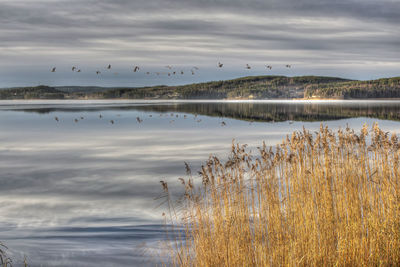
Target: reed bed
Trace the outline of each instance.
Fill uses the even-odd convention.
[[[254,156],[246,146],[233,144],[230,158],[224,163],[216,157],[210,157],[199,173],[201,184],[190,175],[185,179],[180,179],[185,188],[185,193],[181,201],[179,211],[170,206],[169,218],[177,227],[184,227],[186,233],[169,245],[171,259],[164,265],[181,266],[400,266],[400,144],[397,135],[383,132],[376,124],[370,130],[365,125],[359,134],[348,128],[334,132],[321,125],[319,132],[311,133],[305,129],[301,132],[295,132],[280,144],[272,148],[264,144]],[[163,182],[164,190],[168,191],[168,186]]]

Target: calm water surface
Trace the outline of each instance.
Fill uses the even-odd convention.
[[[400,133],[400,101],[250,101],[234,102],[210,101],[206,102],[128,101],[0,101],[0,240],[6,243],[17,267],[25,255],[31,266],[131,266],[153,265],[158,259],[160,240],[164,239],[161,214],[164,209],[155,198],[161,194],[160,180],[167,180],[175,194],[180,193],[177,178],[185,175],[184,161],[188,162],[195,171],[212,153],[224,158],[228,155],[233,138],[237,142],[256,147],[264,141],[269,145],[277,144],[288,134],[303,127],[312,130],[317,130],[322,122],[333,129],[349,126],[359,131],[364,123],[370,125],[375,121],[386,131]],[[144,121],[138,123],[136,117]],[[221,126],[222,120],[227,126]]]

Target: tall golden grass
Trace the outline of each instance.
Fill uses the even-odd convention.
[[[216,157],[210,157],[200,171],[201,183],[196,186],[193,176],[180,180],[185,187],[185,193],[179,215],[171,211],[171,222],[177,215],[181,220],[175,226],[183,226],[186,233],[169,245],[172,257],[165,265],[182,266],[400,266],[400,144],[396,135],[384,132],[375,124],[370,131],[366,126],[358,134],[349,128],[333,132],[322,125],[319,131],[313,134],[306,130],[294,133],[275,148],[269,148],[265,144],[259,148],[259,155],[253,156],[245,146],[233,145],[229,159],[224,164]],[[164,189],[168,191],[168,186],[164,183]]]
[[[12,264],[13,262],[11,258],[9,256],[8,258],[7,251],[5,250],[9,249],[1,242],[0,243],[0,267],[13,267],[14,265]],[[26,256],[24,258],[23,265],[20,266],[28,267],[28,264]]]

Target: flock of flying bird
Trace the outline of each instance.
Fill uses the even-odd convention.
[[[173,66],[169,65],[165,66],[169,71],[170,72],[154,72],[157,76],[160,75],[169,75],[167,76],[175,75],[184,74],[184,70],[178,70],[180,71],[175,70]],[[193,66],[190,70],[191,75],[195,75],[195,71],[199,70],[199,68],[195,66]],[[133,66],[132,71],[136,73],[137,72],[139,72],[141,68],[138,66]],[[75,72],[81,72],[81,69],[79,69],[75,66],[72,66],[72,71]],[[221,68],[225,65],[219,61],[217,65],[218,68]],[[248,64],[245,64],[245,69],[249,70],[253,68]],[[272,65],[265,65],[266,70],[267,69],[272,70]],[[106,68],[106,70],[111,70],[112,68],[111,64],[109,64]],[[98,75],[101,74],[101,70],[97,70],[94,72]],[[51,72],[56,72],[56,67],[51,68]],[[284,66],[287,68],[291,68],[291,65],[288,64]],[[146,75],[148,75],[153,74],[147,70]],[[115,73],[113,74],[117,74],[119,73]]]
[[[173,70],[173,66],[169,65],[168,65],[164,67],[172,71],[167,73],[168,76],[179,74],[184,75],[184,70],[176,71]],[[196,74],[195,73],[195,70],[199,70],[199,68],[195,66],[190,69],[192,75]],[[75,72],[81,72],[81,69],[79,69],[75,66],[72,66],[72,71]],[[134,66],[132,70],[134,71],[132,72],[137,72],[141,69],[140,68],[139,66]],[[136,121],[141,124],[144,120],[137,116]],[[217,65],[218,68],[221,68],[225,65],[219,61]],[[196,120],[197,116],[195,113],[194,118],[198,124],[199,123],[203,120],[199,119]],[[252,68],[249,64],[245,64],[245,69],[250,69]],[[270,65],[265,65],[266,69],[272,70],[272,66]],[[111,64],[109,64],[106,68],[107,70],[111,70],[112,68]],[[156,75],[160,75],[165,74],[165,72],[155,72]],[[98,75],[101,74],[101,70],[97,70],[94,72]],[[79,122],[79,118],[75,118],[73,122],[78,123]],[[226,122],[222,121],[220,126],[226,126]],[[56,67],[51,68],[51,72],[56,72]],[[58,122],[61,120],[56,116],[54,119]],[[291,65],[288,64],[284,66],[287,68],[291,68]],[[113,120],[108,121],[112,124],[116,122]],[[188,115],[183,115],[184,119],[186,119]],[[99,117],[101,119],[104,117],[100,114]],[[84,119],[84,117],[80,117],[80,121]],[[146,72],[147,75],[151,74],[150,72]],[[171,120],[170,123],[172,123],[176,120]],[[178,115],[174,115],[178,118],[180,116]],[[170,116],[174,116],[173,112]],[[160,113],[160,117],[164,116]],[[153,115],[149,115],[150,118]],[[114,73],[117,74],[119,73]]]
[[[197,114],[194,114],[193,119],[198,123],[199,123],[203,120],[202,119],[198,119]],[[82,116],[78,118],[74,118],[74,122],[77,123],[81,120],[83,120],[86,118]],[[143,122],[143,119],[139,117],[136,117],[136,122],[140,124],[141,123]],[[170,113],[170,117],[179,118],[179,114]],[[55,116],[54,118],[56,122],[60,122],[60,121],[59,117]],[[221,126],[226,126],[226,122],[222,121],[220,123]],[[188,115],[184,114],[182,118],[187,119],[188,117]],[[115,122],[112,118],[109,122],[109,123],[114,124]],[[100,114],[99,114],[99,119],[102,119],[104,115]],[[169,123],[171,124],[175,122],[175,120],[170,120]],[[162,112],[159,117],[163,117],[164,115]],[[150,113],[149,118],[151,118],[154,116],[151,114]],[[165,114],[165,116],[166,117],[168,117],[169,114]],[[120,117],[120,114],[117,114],[118,117]]]

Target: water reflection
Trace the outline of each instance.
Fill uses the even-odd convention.
[[[158,246],[157,241],[162,238],[161,219],[162,210],[157,207],[160,202],[153,199],[161,194],[160,180],[168,180],[172,192],[179,193],[177,178],[185,174],[184,161],[188,162],[195,170],[212,154],[226,156],[233,138],[254,148],[264,141],[269,145],[277,144],[288,134],[303,127],[316,130],[322,121],[334,129],[348,125],[357,130],[365,123],[370,125],[377,120],[384,130],[400,132],[400,123],[396,121],[399,113],[400,102],[335,102],[317,103],[287,102],[246,103],[196,102],[109,102],[101,103],[79,102],[42,103],[26,101],[0,103],[0,239],[9,246],[17,259],[22,259],[25,253],[33,266],[98,266],[100,261],[103,265],[123,266],[142,265],[145,258],[152,257]],[[138,249],[144,241],[148,244],[149,250]],[[137,123],[136,117],[143,118],[143,123]],[[226,126],[221,126],[221,121],[226,122]],[[59,122],[54,120],[55,115],[59,118]],[[74,118],[80,118],[76,124]]]
[[[60,111],[66,112],[71,111],[78,112],[87,111],[98,112],[102,110],[120,110],[127,111],[131,110],[166,113],[171,112],[181,112],[192,114],[199,114],[208,116],[225,117],[236,119],[252,121],[269,122],[273,121],[280,122],[289,120],[302,121],[319,121],[334,120],[358,117],[364,117],[388,120],[400,120],[400,105],[399,101],[388,100],[386,101],[370,101],[366,100],[360,101],[273,101],[232,101],[224,102],[210,101],[206,102],[192,101],[176,101],[172,102],[158,101],[154,104],[147,102],[133,101],[133,103],[126,102],[116,105],[115,102],[110,103],[98,102],[92,105],[76,105],[76,106],[61,104],[50,106],[42,106],[39,108],[35,105],[16,106],[14,105],[3,106],[3,109],[15,109],[27,112],[32,112],[45,114]]]

